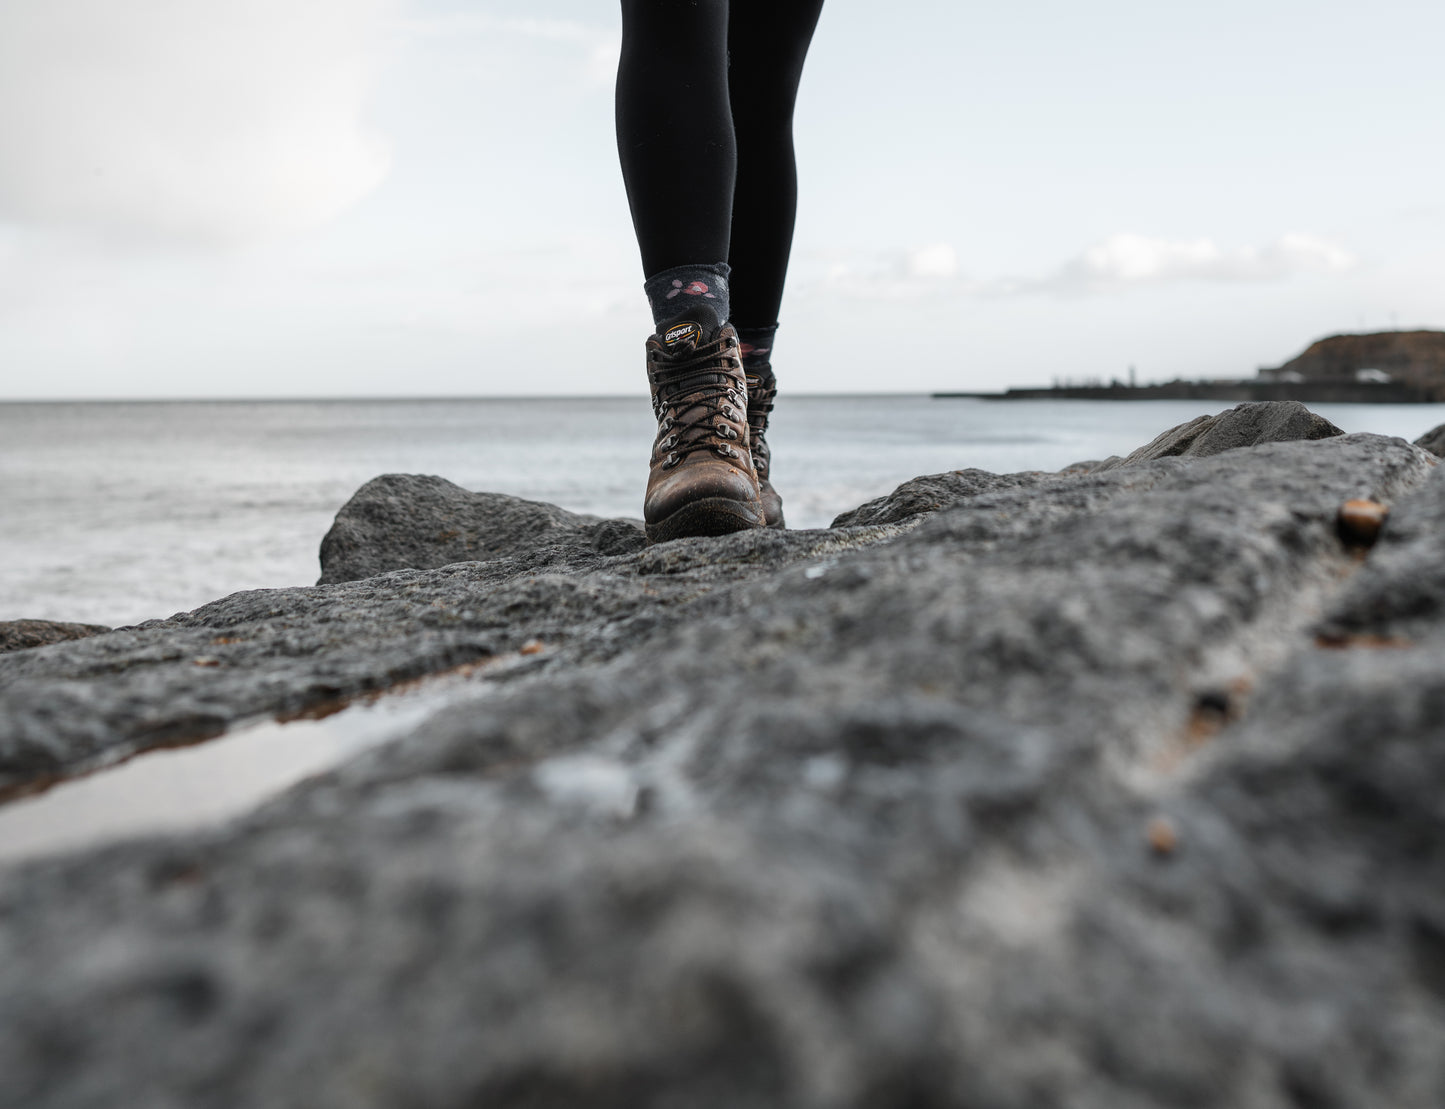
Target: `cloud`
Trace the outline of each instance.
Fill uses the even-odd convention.
[[[805,275],[800,283],[805,287],[819,283],[805,274],[809,262],[822,262],[821,284],[831,292],[867,299],[892,301],[915,299],[958,286],[959,267],[956,249],[948,243],[938,242],[911,248],[877,252],[864,255],[833,253],[804,261]]]
[[[948,279],[957,276],[959,270],[956,250],[949,244],[945,243],[934,243],[908,251],[904,258],[904,271],[911,278],[924,280],[935,279]]]
[[[1337,244],[1309,235],[1287,234],[1262,247],[1221,248],[1209,239],[1169,240],[1122,232],[1092,246],[1044,278],[1001,277],[980,279],[962,275],[956,249],[946,242],[864,255],[835,253],[824,257],[820,284],[831,292],[870,300],[893,301],[939,296],[994,298],[1051,293],[1070,296],[1114,294],[1136,288],[1186,281],[1263,282],[1283,279],[1301,273],[1343,273],[1358,265],[1355,256]],[[804,274],[801,286],[818,286]]]
[[[389,168],[386,144],[364,124],[364,108],[376,66],[375,41],[390,0],[47,0],[0,7],[0,222],[85,229],[109,237],[167,242],[235,243],[282,234],[325,222],[375,187]]]
[[[1019,281],[1006,290],[1013,292],[1053,291],[1067,293],[1096,293],[1189,280],[1252,282],[1276,280],[1300,273],[1338,273],[1351,269],[1356,263],[1354,256],[1340,246],[1312,236],[1289,233],[1262,247],[1244,246],[1225,250],[1206,237],[1192,240],[1169,240],[1122,232],[1112,236],[1067,262],[1052,276],[1041,281]]]

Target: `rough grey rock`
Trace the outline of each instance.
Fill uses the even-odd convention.
[[[360,580],[398,569],[430,569],[461,562],[485,560],[530,553],[547,546],[576,545],[607,555],[638,551],[647,544],[641,522],[575,514],[549,504],[492,493],[473,493],[437,476],[390,474],[375,478],[361,487],[338,513],[320,548],[321,584]]]
[[[1365,565],[1335,598],[1318,629],[1324,640],[1336,643],[1365,640],[1385,645],[1445,634],[1445,466],[1437,467],[1424,489],[1391,512]]]
[[[108,626],[23,619],[11,621],[0,621],[0,653],[17,650],[23,650],[96,635],[110,631]]]
[[[1207,457],[1227,450],[1276,442],[1321,439],[1340,435],[1344,432],[1297,401],[1270,401],[1246,403],[1213,416],[1202,416],[1168,430],[1151,442],[1123,458],[1110,458],[1094,467],[1094,472],[1109,470],[1166,457]]]
[[[984,492],[1027,487],[1035,484],[1048,475],[1023,473],[998,476],[975,468],[914,478],[897,487],[892,493],[837,516],[830,526],[837,528],[857,525],[895,523],[952,506]]]
[[[1438,457],[1445,457],[1445,424],[1441,424],[1423,435],[1415,441],[1415,445],[1429,451]]]
[[[898,534],[895,526],[783,532],[671,544],[626,556],[605,556],[579,545],[548,545],[528,555],[457,564],[431,571],[397,571],[361,581],[314,587],[242,592],[165,621],[151,621],[69,646],[0,656],[0,796],[66,774],[112,762],[148,748],[206,738],[250,717],[267,714],[295,715],[458,666],[486,661],[507,677],[553,661],[608,658],[671,619],[671,607],[692,602],[713,587],[759,576],[801,559],[827,557]],[[546,657],[516,658],[519,649],[533,640],[549,646]]]
[[[951,507],[918,515],[919,486],[870,511],[882,524],[692,540],[610,557],[578,545],[338,585],[238,595],[175,621],[0,659],[0,736],[37,688],[74,693],[73,710],[33,737],[62,753],[77,735],[131,728],[130,707],[205,685],[227,667],[194,667],[192,635],[238,640],[209,646],[283,701],[323,675],[401,663],[453,632],[496,652],[536,635],[548,650],[477,672],[478,696],[451,704],[410,733],[206,835],[130,842],[10,869],[0,887],[0,1103],[42,1106],[493,1106],[1108,1107],[1440,1106],[1445,1097],[1445,832],[1445,646],[1427,612],[1411,643],[1388,650],[1319,647],[1315,633],[1373,573],[1408,585],[1412,545],[1445,537],[1442,472],[1405,441],[1357,435],[1150,461],[1112,472],[938,488]],[[1362,496],[1394,504],[1391,522],[1363,565],[1335,528],[1340,502]],[[209,694],[227,712],[245,696],[241,680]]]

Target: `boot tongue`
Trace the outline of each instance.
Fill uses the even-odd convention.
[[[657,327],[657,336],[664,350],[672,354],[698,349],[716,340],[722,324],[716,312],[707,304],[700,303]]]

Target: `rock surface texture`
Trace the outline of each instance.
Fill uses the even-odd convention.
[[[286,712],[469,660],[476,686],[404,736],[277,798],[243,820],[194,836],[147,839],[10,867],[0,879],[0,1103],[31,1106],[816,1107],[1440,1107],[1445,1090],[1445,466],[1403,439],[1309,434],[1220,452],[1182,452],[1088,474],[992,476],[969,470],[917,480],[817,531],[754,533],[603,550],[596,521],[534,516],[525,502],[447,490],[434,478],[378,478],[344,510],[360,520],[415,481],[473,541],[480,560],[345,581],[356,569],[407,557],[404,538],[328,540],[327,586],[240,594],[171,620],[0,658],[0,765],[11,788],[258,713]],[[1391,507],[1373,549],[1342,540],[1338,510],[1352,498]]]
[[[1445,423],[1436,427],[1416,440],[1414,444],[1429,451],[1439,457],[1445,457]]]
[[[479,561],[532,552],[548,546],[582,546],[608,555],[640,550],[646,543],[641,521],[608,519],[571,513],[553,505],[496,494],[473,493],[436,476],[388,474],[369,481],[342,507],[321,546],[322,584],[358,580],[401,568],[430,569],[465,561]]]
[[[22,619],[11,621],[0,621],[0,653],[33,648],[91,636],[110,631],[109,626]]]
[[[1323,439],[1343,434],[1342,430],[1310,411],[1298,401],[1278,401],[1267,403],[1247,403],[1213,416],[1202,416],[1164,432],[1154,440],[1124,458],[1112,458],[1102,462],[1071,467],[1070,471],[1086,468],[1092,472],[1099,472],[1166,457],[1206,457],[1236,448],[1283,441]]]

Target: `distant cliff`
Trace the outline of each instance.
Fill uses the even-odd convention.
[[[1313,342],[1302,354],[1276,368],[1261,368],[1254,379],[1176,380],[1140,385],[1118,381],[1056,384],[1049,388],[1010,388],[1002,393],[942,392],[932,396],[1008,400],[1047,399],[1113,400],[1296,401],[1307,403],[1445,403],[1445,331],[1420,330],[1336,335]]]
[[[1390,381],[1431,391],[1435,400],[1445,401],[1445,332],[1428,330],[1335,335],[1315,342],[1297,357],[1274,369],[1261,369],[1260,378],[1267,381],[1304,382],[1383,380],[1387,374]]]

